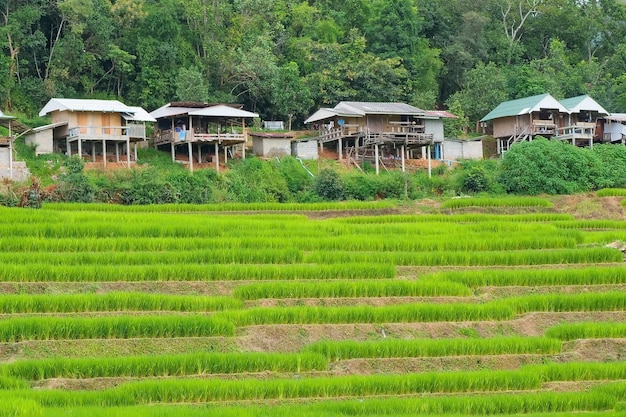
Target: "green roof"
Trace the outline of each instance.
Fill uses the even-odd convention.
[[[481,121],[487,121],[499,118],[515,116],[525,114],[529,114],[542,108],[553,109],[557,109],[564,113],[568,113],[567,109],[549,94],[548,93],[539,95],[513,100],[500,103],[498,106],[480,120]]]
[[[559,101],[565,107],[572,113],[579,113],[582,111],[589,111],[596,112],[602,114],[608,115],[609,113],[598,103],[594,99],[587,95],[578,96],[569,98]]]

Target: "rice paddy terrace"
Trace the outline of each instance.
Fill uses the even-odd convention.
[[[118,207],[102,205],[47,205],[39,210],[0,208],[0,416],[144,417],[195,416],[257,417],[330,416],[498,415],[610,417],[626,414],[626,265],[622,251],[626,236],[625,219],[585,219],[556,210],[548,199],[454,199],[425,214],[383,203]]]

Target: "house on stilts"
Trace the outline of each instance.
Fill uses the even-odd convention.
[[[385,170],[389,164],[400,167],[405,172],[407,160],[419,158],[427,159],[430,167],[431,154],[436,160],[440,158],[444,136],[442,119],[448,117],[439,112],[429,112],[404,103],[394,102],[360,102],[344,101],[331,108],[322,108],[309,117],[305,122],[318,132],[317,140],[320,150],[330,146],[335,149],[340,160],[346,159],[357,166],[364,161],[374,163],[377,174],[382,166]]]
[[[47,125],[32,129],[24,135],[26,144],[35,146],[37,155],[56,152],[63,153],[69,156],[76,155],[89,158],[94,162],[101,161],[105,167],[109,161],[120,162],[122,158],[129,168],[132,159],[137,160],[137,144],[146,140],[146,123],[155,121],[143,108],[128,106],[116,100],[80,99],[52,98],[38,114],[43,117],[49,115],[52,123]]]
[[[504,102],[500,104],[480,120],[484,127],[488,123],[492,123],[493,135],[497,141],[497,153],[502,155],[516,143],[533,140],[536,136],[541,136],[551,140],[559,140],[566,141],[576,146],[587,146],[592,147],[594,142],[602,142],[602,120],[609,114],[605,109],[589,96],[585,95],[569,98],[559,101],[548,93]]]
[[[193,171],[194,162],[198,163],[213,162],[218,173],[220,161],[226,163],[230,154],[231,158],[238,154],[245,158],[248,131],[245,124],[247,119],[258,118],[258,114],[243,110],[240,104],[213,104],[193,102],[171,102],[153,111],[149,114],[156,119],[157,123],[154,135],[154,146],[159,149],[169,149],[171,153],[173,162],[177,160],[177,150],[182,148],[184,162],[188,162],[190,171]]]

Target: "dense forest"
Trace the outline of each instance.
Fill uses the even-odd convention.
[[[246,108],[260,113],[265,120],[292,118],[297,125],[318,106],[333,105],[342,100],[377,101],[402,101],[424,108],[449,108],[461,117],[458,128],[470,125],[503,100],[547,92],[558,98],[588,93],[610,111],[626,111],[626,6],[615,0],[249,0],[0,0],[1,71],[0,103],[3,110],[32,117],[50,97],[93,98],[118,98],[130,105],[141,105],[150,111],[174,99],[243,103]]]

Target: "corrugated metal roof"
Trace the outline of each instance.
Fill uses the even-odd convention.
[[[224,105],[215,105],[217,106],[208,107],[191,111],[188,114],[192,116],[220,117],[235,117],[240,118],[248,117],[255,118],[260,116],[256,113],[254,113],[239,109]]]
[[[528,114],[541,109],[553,109],[563,113],[569,113],[568,109],[566,108],[549,94],[543,94],[534,96],[508,101],[501,103],[479,121],[487,121],[499,118]]]
[[[13,116],[7,115],[0,111],[0,119],[6,120],[15,119],[15,117]]]
[[[604,115],[610,114],[598,103],[592,98],[588,94],[579,96],[568,98],[560,101],[561,104],[568,109],[570,113],[579,113],[582,111],[594,111]]]
[[[605,117],[606,121],[607,120],[619,122],[626,122],[626,113],[612,113]]]
[[[142,122],[156,122],[156,119],[149,114],[146,110],[141,107],[135,106],[129,106],[133,112],[131,113],[125,113],[121,116],[126,120]]]
[[[407,115],[422,116],[427,115],[425,111],[410,105],[404,103],[394,102],[356,102],[342,101],[333,108],[322,108],[316,111],[315,113],[305,120],[305,124],[323,120],[330,119],[337,116],[342,117],[362,117],[368,114],[390,114]]]
[[[361,102],[341,101],[334,109],[365,115],[366,114],[388,114],[411,115],[424,115],[425,111],[405,103],[397,102]]]
[[[426,111],[425,112],[425,116],[429,118],[437,118],[435,119],[444,118],[457,118],[459,117],[449,112],[440,110],[434,110],[432,111],[428,110]]]
[[[126,113],[133,113],[130,107],[116,100],[81,99],[52,98],[49,101],[40,112],[38,116],[44,116],[54,111],[80,111],[103,112]]]
[[[34,132],[38,132],[56,128],[64,125],[68,125],[67,121],[63,122],[61,122],[45,125],[30,129],[30,131]]]

